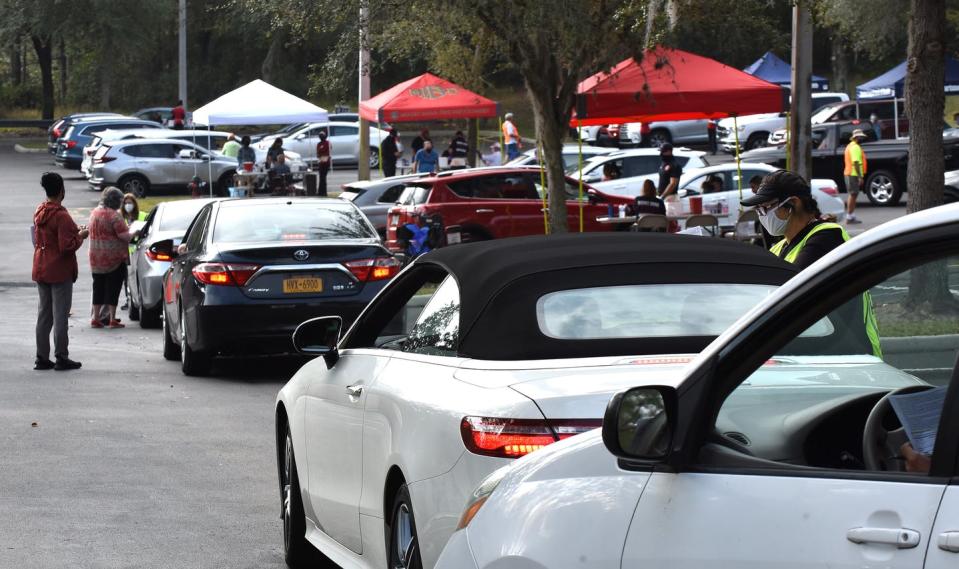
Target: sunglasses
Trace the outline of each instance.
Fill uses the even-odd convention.
[[[758,205],[754,208],[759,215],[766,215],[779,208],[784,202],[777,201],[771,204],[762,205]]]

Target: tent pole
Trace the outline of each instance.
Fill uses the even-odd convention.
[[[786,154],[786,170],[790,170],[790,154],[788,150],[789,146],[790,136],[790,122],[791,124],[790,116],[790,112],[786,113],[787,122],[786,129],[786,133],[785,148],[787,149]]]
[[[379,165],[379,170],[381,178],[383,177],[383,168],[382,140],[382,132],[380,128],[380,124],[381,123],[377,122],[378,147]]]
[[[503,136],[502,121],[502,117],[498,115],[499,134],[499,138],[501,150],[501,164],[505,164],[506,160],[506,149]]]
[[[743,194],[742,171],[741,167],[740,144],[738,132],[738,124],[737,115],[733,115],[736,147],[736,159],[737,175],[739,196],[740,204],[739,208],[742,210],[741,202],[743,198]]]
[[[894,91],[893,103],[894,109],[894,119],[895,125],[894,123],[895,138],[898,139],[899,137],[899,129],[898,106],[898,100],[895,94],[895,89]]]
[[[579,232],[583,233],[584,229],[583,188],[582,168],[583,164],[582,145],[582,137],[578,135],[578,154],[579,174],[578,187],[579,193],[578,197],[579,207]],[[579,132],[582,126],[580,119],[577,122],[577,132]]]
[[[210,127],[211,126],[207,125],[208,137],[208,173],[209,185],[210,197],[212,198],[214,193],[213,189],[212,170],[212,164],[213,154]]]
[[[543,206],[542,210],[544,222],[544,234],[549,235],[548,203],[547,198],[548,194],[548,190],[545,179],[545,175],[542,152],[540,143],[537,141],[537,158],[540,168],[540,172]]]

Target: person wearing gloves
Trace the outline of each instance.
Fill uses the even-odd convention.
[[[756,193],[741,200],[742,206],[755,207],[762,225],[774,238],[781,237],[769,250],[778,257],[795,265],[801,270],[806,268],[849,239],[849,235],[842,226],[836,223],[823,221],[817,203],[812,195],[810,186],[801,176],[786,170],[777,170],[765,176]],[[871,299],[868,292],[846,304],[842,309],[849,317],[863,322],[862,345],[876,356],[881,357],[878,329]]]

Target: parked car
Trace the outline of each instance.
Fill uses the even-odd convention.
[[[549,446],[489,476],[475,490],[436,568],[571,567],[862,567],[877,563],[892,569],[943,569],[956,566],[959,490],[952,482],[957,473],[959,398],[956,329],[948,327],[908,338],[883,336],[885,323],[904,323],[912,273],[953,264],[959,252],[959,204],[903,216],[852,239],[774,291],[684,367],[637,374],[634,387],[611,398],[601,429]],[[865,344],[848,341],[850,328],[864,323],[847,309],[861,303],[865,290],[873,292],[884,355],[878,358]],[[912,453],[926,452],[906,423],[917,429],[920,421],[926,425],[927,460],[905,460],[901,447],[909,440]],[[599,371],[577,376],[587,386],[605,379]],[[932,382],[931,366],[942,366],[941,381]]]
[[[784,112],[749,115],[738,117],[735,121],[731,118],[721,119],[718,124],[717,133],[721,149],[729,153],[736,153],[736,147],[737,133],[733,131],[738,125],[738,139],[742,150],[750,150],[766,146],[771,134],[786,127],[787,114]],[[812,94],[812,111],[814,112],[825,105],[849,101],[849,96],[845,93],[818,92]]]
[[[195,199],[161,202],[149,214],[134,245],[135,249],[131,255],[128,278],[129,293],[128,314],[131,321],[139,321],[141,328],[155,328],[160,326],[161,322],[163,291],[163,278],[171,264],[172,256],[158,251],[155,246],[159,241],[172,240],[174,246],[179,245],[182,237],[199,210],[210,202],[210,199]]]
[[[337,319],[317,319],[300,325],[293,342],[323,356],[303,366],[279,393],[276,405],[276,435],[287,562],[296,567],[311,543],[341,567],[432,567],[455,526],[469,493],[488,473],[556,441],[597,427],[610,395],[647,377],[653,382],[677,369],[742,314],[796,273],[794,268],[760,249],[728,240],[661,234],[623,233],[527,237],[444,249],[416,258],[366,309],[341,340]]]
[[[236,159],[209,152],[201,147],[185,140],[138,138],[115,141],[101,146],[93,157],[92,175],[88,182],[91,189],[100,190],[108,186],[117,186],[125,193],[131,193],[139,198],[163,190],[184,191],[195,175],[208,184],[212,180],[216,185],[213,189],[219,195],[224,195],[232,182],[237,166]]]
[[[147,120],[156,122],[166,127],[173,128],[173,122],[172,113],[173,107],[151,107],[137,110],[133,116]],[[193,112],[187,112],[186,115],[184,127],[189,127],[193,126]]]
[[[585,145],[581,147],[576,144],[564,144],[562,150],[562,156],[564,164],[564,169],[567,173],[578,172],[580,165],[580,156],[584,162],[596,156],[609,154],[617,150],[614,148]],[[539,166],[539,162],[537,156],[537,151],[534,147],[522,153],[517,157],[507,162],[505,166]]]
[[[662,162],[658,149],[652,147],[617,151],[597,156],[587,161],[582,168],[582,179],[596,189],[612,195],[635,197],[640,194],[644,181],[648,179],[658,182],[658,170]],[[684,170],[709,166],[704,152],[690,150],[686,148],[676,148],[673,153],[676,160]],[[608,164],[613,164],[622,175],[614,180],[603,181],[604,174],[603,169]],[[581,175],[575,171],[569,175],[577,179]]]
[[[812,173],[816,177],[836,180],[839,189],[845,193],[844,164],[844,151],[853,130],[862,129],[868,140],[862,144],[867,163],[866,179],[862,190],[873,204],[890,206],[898,204],[906,185],[906,173],[908,162],[909,140],[875,140],[869,121],[843,121],[833,123],[826,123],[814,126],[811,133],[813,144],[812,156],[813,168]],[[757,149],[743,154],[741,159],[753,162],[763,162],[780,167],[786,167],[786,147],[778,146]],[[959,136],[946,133],[943,137],[947,171],[959,168]]]
[[[696,120],[668,121],[653,121],[649,123],[650,130],[648,145],[652,147],[658,147],[667,142],[675,144],[703,144],[708,141],[707,120],[694,119]],[[634,146],[643,142],[641,134],[642,122],[612,125],[618,127],[613,137],[617,137],[621,146]],[[580,132],[584,142],[595,143],[601,126],[582,127]]]
[[[65,134],[67,130],[73,123],[84,119],[108,117],[121,117],[124,116],[116,113],[100,112],[95,112],[91,113],[76,113],[62,117],[50,125],[47,132],[48,136],[47,148],[50,154],[56,154],[58,147],[58,140]]]
[[[72,123],[58,142],[58,147],[55,157],[55,163],[65,168],[79,170],[83,157],[82,152],[84,147],[91,143],[95,135],[105,130],[112,129],[161,129],[160,125],[154,122],[137,119],[118,117],[96,117]]]
[[[399,200],[408,182],[429,176],[430,175],[422,173],[390,177],[375,180],[351,182],[343,185],[339,197],[352,202],[361,210],[375,228],[380,236],[385,239],[388,212]]]
[[[489,167],[445,172],[406,183],[408,189],[401,196],[399,204],[389,210],[386,235],[386,246],[392,251],[403,252],[406,244],[397,236],[397,229],[410,223],[420,225],[420,221],[439,216],[445,229],[445,242],[449,244],[540,234],[544,233],[543,190],[539,169],[526,167]],[[634,202],[631,198],[611,196],[583,184],[583,200],[579,202],[580,190],[579,181],[567,176],[566,194],[568,223],[571,231],[579,231],[579,211],[582,204],[585,231],[613,231],[617,226],[600,224],[596,217],[607,216],[610,206],[628,205]]]
[[[680,179],[678,194],[684,203],[684,209],[689,210],[688,199],[693,196],[702,196],[704,213],[713,212],[717,217],[721,226],[733,226],[741,213],[739,183],[741,173],[743,196],[751,195],[749,180],[755,175],[764,176],[778,169],[767,164],[743,162],[739,167],[734,163],[730,163],[686,171]],[[838,195],[837,184],[833,180],[817,178],[810,181],[813,196],[823,214],[830,215],[840,222],[844,222],[846,217],[845,205]],[[704,192],[702,185],[710,177],[721,179],[723,191]]]
[[[218,200],[203,206],[176,249],[172,238],[153,244],[156,251],[176,258],[164,279],[163,355],[169,360],[180,359],[184,375],[206,375],[210,370],[212,357],[226,355],[294,353],[291,335],[301,321],[317,316],[332,316],[348,325],[398,271],[401,264],[386,251],[369,222],[352,203],[333,198],[270,198]]]
[[[869,121],[872,114],[876,114],[882,140],[895,138],[895,114],[891,99],[865,101],[849,101],[827,105],[814,112],[811,118],[812,125],[846,121]],[[898,99],[899,137],[909,136],[909,121],[905,111],[904,100]],[[785,144],[787,134],[785,128],[773,131],[768,141],[770,145],[776,145]],[[873,128],[870,121],[869,128]]]
[[[953,203],[959,201],[959,170],[945,172],[944,179],[944,197],[945,203]]]
[[[331,155],[334,166],[343,165],[357,165],[359,158],[359,128],[358,123],[350,122],[322,122],[311,123],[283,137],[283,147],[298,153],[307,160],[316,159],[316,146],[319,141],[319,132],[324,129],[328,134],[328,140],[331,146]],[[369,163],[371,168],[379,168],[379,156],[378,143],[389,136],[389,132],[370,126],[370,132]],[[272,135],[260,140],[255,146],[261,150],[267,150],[278,136]]]

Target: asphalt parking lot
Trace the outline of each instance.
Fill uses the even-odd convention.
[[[67,179],[65,204],[81,224],[99,199],[77,172],[57,169],[46,154],[16,154],[11,142],[0,141],[0,194],[5,197],[0,213],[0,234],[7,252],[0,257],[0,299],[6,324],[0,329],[0,362],[6,371],[0,381],[0,556],[0,567],[149,568],[260,568],[283,567],[272,408],[276,392],[301,363],[294,359],[266,359],[221,364],[212,378],[185,378],[176,364],[162,359],[160,330],[141,330],[135,323],[124,330],[90,329],[87,325],[91,284],[85,248],[80,251],[80,277],[74,289],[74,307],[71,322],[71,357],[84,363],[78,372],[33,372],[36,291],[30,278],[32,250],[29,234],[32,213],[43,197],[38,178],[45,170],[61,170]],[[903,214],[905,208],[874,208],[863,202],[857,232]],[[356,178],[353,170],[336,170],[329,178],[331,189]]]

